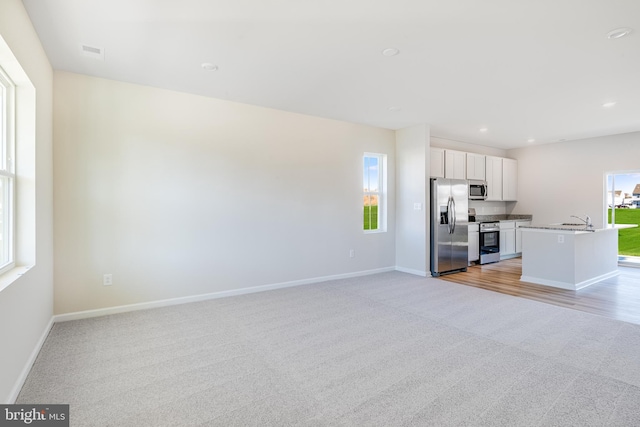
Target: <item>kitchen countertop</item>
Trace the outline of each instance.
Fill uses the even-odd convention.
[[[533,231],[550,232],[562,232],[574,234],[583,233],[601,232],[603,231],[614,230],[637,227],[635,224],[624,224],[608,225],[602,228],[587,228],[584,224],[574,225],[552,224],[545,225],[538,225],[520,226],[521,229],[529,229]]]
[[[502,221],[519,220],[532,220],[532,215],[520,214],[497,214],[493,215],[476,215],[476,222]]]

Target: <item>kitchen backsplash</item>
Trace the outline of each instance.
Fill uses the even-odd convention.
[[[506,214],[506,203],[498,201],[494,202],[480,201],[469,201],[469,208],[476,208],[476,215],[489,215]]]

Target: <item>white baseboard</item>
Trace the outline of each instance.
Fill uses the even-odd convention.
[[[59,322],[89,318],[147,309],[157,308],[175,305],[221,298],[278,289],[323,282],[328,281],[369,275],[392,271],[398,269],[394,267],[386,267],[377,269],[327,276],[292,281],[266,285],[216,292],[212,293],[147,302],[90,310],[62,314],[54,316],[53,322]]]
[[[529,276],[521,276],[520,280],[526,282],[532,283],[569,290],[578,290],[612,277],[614,277],[620,274],[619,271],[616,270],[581,282],[576,283],[555,281],[547,279]]]
[[[417,275],[422,277],[426,277],[428,276],[428,272],[419,270],[404,268],[405,267],[396,266],[394,270],[410,274]]]
[[[8,403],[14,404],[22,388],[33,365],[54,323],[54,317],[52,317],[46,327],[28,359],[22,371],[8,397]]]

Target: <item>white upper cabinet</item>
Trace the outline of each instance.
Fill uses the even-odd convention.
[[[444,178],[445,176],[445,150],[441,148],[430,148],[430,176]]]
[[[431,147],[430,152],[430,176],[454,179],[482,180],[487,181],[488,189],[487,201],[517,201],[518,173],[518,167],[517,160],[474,153]]]
[[[473,180],[485,180],[486,178],[485,170],[486,156],[484,155],[473,153],[466,153],[466,179]]]
[[[518,172],[517,167],[517,160],[504,158],[502,163],[503,167],[503,175],[502,196],[502,200],[507,201],[516,201],[517,199]]]
[[[486,156],[486,177],[488,192],[486,200],[489,201],[502,201],[503,179],[503,158],[490,156]]]
[[[466,154],[468,153],[452,150],[445,150],[445,178],[454,179],[466,179]]]
[[[517,201],[517,188],[518,184],[517,173],[517,160],[490,156],[486,156],[486,179],[488,186],[488,196],[486,200],[491,201]]]

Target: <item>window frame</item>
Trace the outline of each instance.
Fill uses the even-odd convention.
[[[2,123],[0,131],[0,179],[6,180],[7,187],[3,193],[2,208],[0,215],[2,222],[2,237],[0,250],[7,253],[7,262],[0,265],[0,275],[15,267],[15,218],[16,214],[15,189],[16,184],[15,161],[15,118],[16,104],[15,97],[16,87],[5,71],[0,67],[0,110],[0,119]]]
[[[364,152],[361,164],[362,165],[363,191],[362,221],[361,228],[365,234],[382,233],[387,232],[387,155],[382,153]],[[378,212],[377,219],[378,221],[376,229],[365,229],[364,216],[364,199],[374,195],[378,197]],[[366,170],[367,158],[374,158],[378,160],[378,191],[371,191],[367,187],[364,181]]]

